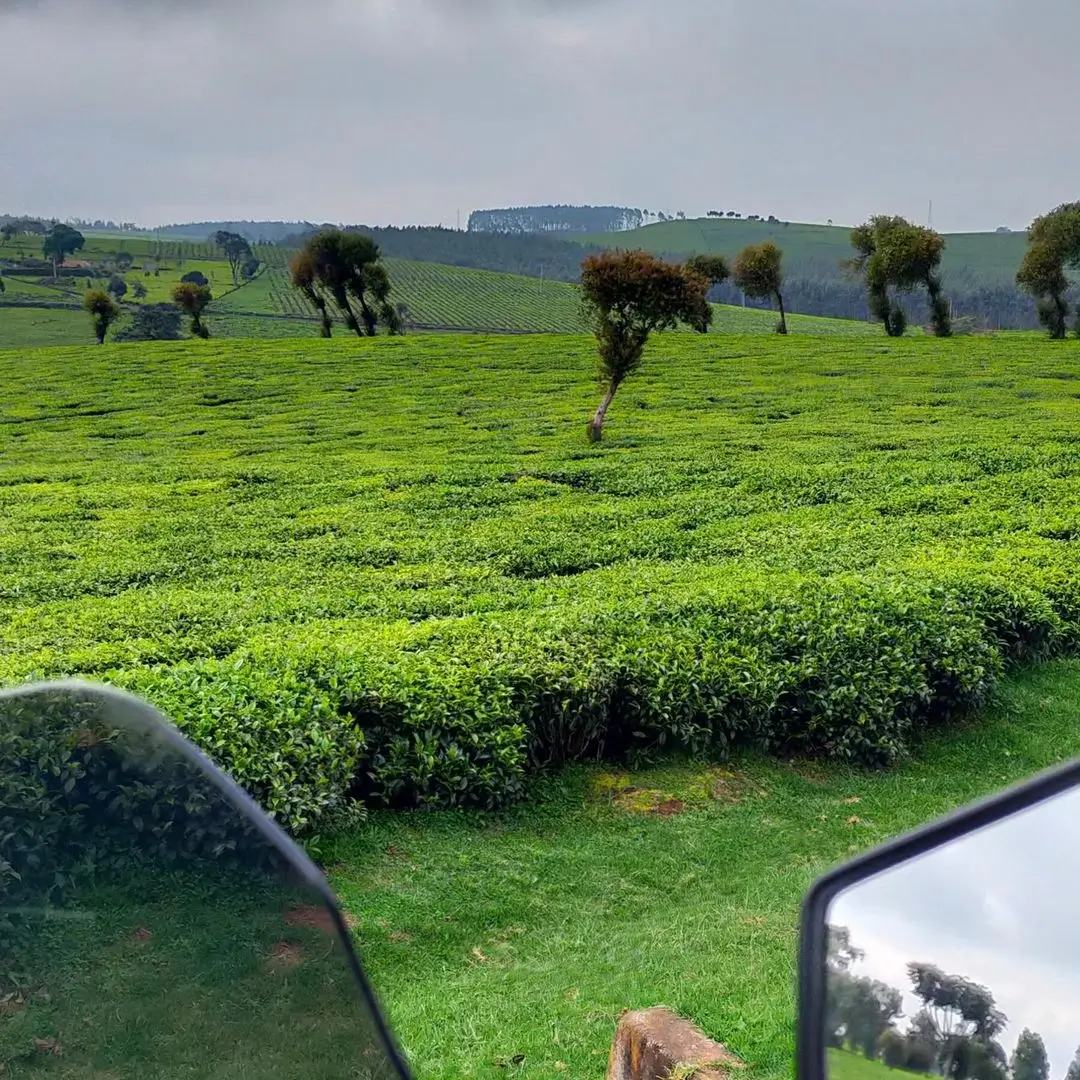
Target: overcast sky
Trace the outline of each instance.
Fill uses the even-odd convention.
[[[909,961],[928,962],[988,986],[1010,1022],[1000,1040],[1010,1055],[1024,1026],[1041,1033],[1049,1054],[1052,1080],[1061,1080],[1080,1042],[1080,922],[1076,914],[1080,888],[1080,792],[1073,792],[881,875],[844,893],[834,902],[828,921],[850,927],[853,944],[866,950],[866,958],[851,970],[872,975],[905,992],[904,1011],[909,1018],[921,1005],[910,991],[906,967]]]
[[[472,209],[540,202],[609,203],[697,215],[712,207],[798,220],[853,223],[874,212],[902,213],[923,222],[932,199],[934,226],[944,230],[1024,228],[1034,215],[1080,195],[1080,146],[1071,109],[1080,92],[1080,5],[1074,0],[0,0],[0,40],[5,87],[0,103],[0,212],[124,219],[146,224],[214,218],[285,218],[371,223],[453,223]]]

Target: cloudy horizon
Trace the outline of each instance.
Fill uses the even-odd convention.
[[[452,226],[474,209],[537,203],[614,204],[699,215],[710,208],[848,225],[882,211],[925,221],[932,200],[934,226],[944,231],[1023,229],[1035,215],[1080,195],[1080,148],[1069,138],[1062,107],[1080,88],[1073,52],[1080,35],[1080,6],[1057,0],[677,0],[264,0],[0,0],[0,31],[10,92],[0,112],[2,212],[133,221],[146,226],[193,220],[274,219]]]

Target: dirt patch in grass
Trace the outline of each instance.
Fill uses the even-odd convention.
[[[279,971],[293,968],[302,963],[304,958],[302,949],[298,944],[284,941],[279,941],[274,944],[267,962],[268,967],[272,970]]]
[[[336,933],[337,927],[330,913],[322,907],[308,906],[291,909],[286,915],[285,920],[286,924],[290,926],[317,929],[327,933]],[[347,927],[351,929],[357,925],[357,919],[343,910],[342,917]]]

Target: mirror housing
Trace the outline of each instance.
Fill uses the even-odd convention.
[[[837,900],[861,885],[869,885],[891,871],[914,871],[919,862],[924,873],[936,853],[943,854],[964,839],[985,845],[994,826],[1006,826],[1024,820],[1030,829],[1027,813],[1067,795],[1080,786],[1080,758],[1045,772],[1002,793],[972,803],[917,830],[883,844],[827,872],[808,890],[802,906],[798,969],[798,1013],[796,1039],[796,1080],[828,1080],[826,1004],[828,1000],[830,912]],[[964,972],[962,976],[943,976],[984,992],[977,972]],[[907,960],[942,975],[924,955],[911,955]],[[952,1051],[945,1059],[945,1071],[952,1074]],[[940,883],[951,881],[948,875],[939,875],[931,880]],[[927,1072],[941,1076],[941,1062]],[[892,889],[878,896],[890,896],[903,890]],[[1068,851],[1059,851],[1063,863],[1068,861]],[[1030,890],[1038,890],[1042,883],[1031,881]],[[1080,819],[1075,833],[1080,846]],[[995,1021],[1008,1019],[997,1011]],[[955,922],[945,929],[954,930],[960,925]],[[992,1031],[984,1041],[994,1042]],[[1063,1071],[1065,1063],[1058,1062],[1058,1071]]]

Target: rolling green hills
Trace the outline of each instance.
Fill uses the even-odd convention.
[[[771,239],[784,250],[785,266],[789,273],[807,277],[835,278],[840,276],[839,262],[851,257],[850,227],[728,219],[702,218],[651,224],[635,230],[586,238],[591,242],[623,247],[640,247],[655,252],[707,252],[733,256],[745,245]],[[943,268],[949,281],[974,285],[1011,285],[1027,245],[1025,232],[1007,233],[967,233],[947,234]]]
[[[214,337],[286,338],[318,336],[316,314],[290,284],[287,267],[292,251],[266,244],[255,247],[264,267],[254,279],[235,288],[227,262],[212,245],[123,237],[90,235],[78,259],[96,263],[126,251],[134,261],[121,275],[128,284],[127,304],[132,305],[136,284],[146,289],[145,303],[167,302],[172,287],[189,271],[198,270],[208,278],[216,298],[207,312],[207,323]],[[406,330],[516,333],[585,331],[577,286],[564,282],[414,260],[387,259],[395,303],[402,304]],[[54,285],[44,268],[40,277],[4,275],[5,292],[0,299],[0,346],[74,344],[90,341],[89,321],[78,308],[87,284],[103,287],[110,273],[104,270],[94,278],[63,277]],[[715,332],[771,334],[776,321],[773,312],[746,308],[716,306]],[[878,333],[866,323],[796,315],[788,318],[792,334],[859,336]],[[39,250],[29,237],[0,248],[0,258],[12,262]]]

